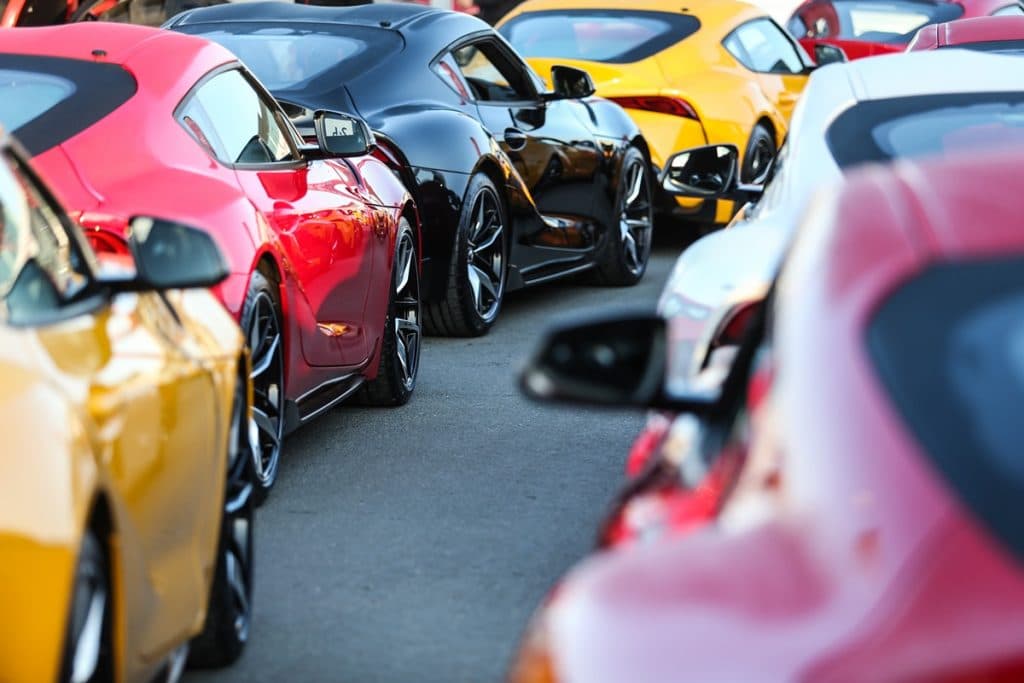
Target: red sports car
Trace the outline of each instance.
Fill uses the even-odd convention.
[[[957,19],[998,15],[1024,15],[1024,6],[1017,0],[806,0],[794,13],[787,27],[811,55],[818,54],[817,45],[840,47],[850,59],[903,51],[918,30],[927,25],[952,21]]]
[[[983,17],[931,25],[920,29],[908,46],[907,51],[927,50],[957,47],[981,51],[1005,53],[1024,53],[1024,15],[1017,16]]]
[[[672,395],[650,377],[664,377],[665,326],[656,319],[607,322],[556,332],[523,377],[534,396],[679,405],[731,419],[738,431],[749,417],[744,389],[758,352],[771,354],[774,376],[742,470],[715,525],[688,536],[597,556],[569,576],[552,595],[525,640],[511,680],[517,683],[710,680],[725,681],[1024,681],[1024,527],[1018,511],[1024,490],[1019,407],[1024,401],[1024,234],[1020,230],[1020,152],[868,170],[811,213],[776,285],[769,331],[762,316],[745,344],[720,396]]]
[[[404,404],[416,382],[421,335],[419,289],[420,239],[416,209],[393,169],[373,155],[373,137],[363,122],[347,115],[317,112],[317,143],[303,141],[267,90],[225,49],[201,38],[138,26],[92,23],[0,31],[0,122],[18,137],[69,208],[75,209],[97,248],[118,250],[128,216],[145,213],[207,228],[229,261],[231,276],[215,290],[247,334],[253,355],[254,410],[250,433],[263,495],[274,485],[283,435],[354,393],[370,404]]]

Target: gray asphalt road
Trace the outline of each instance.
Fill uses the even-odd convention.
[[[535,405],[521,397],[514,382],[518,366],[547,324],[567,314],[625,307],[652,308],[680,245],[657,247],[646,279],[635,288],[617,290],[562,283],[512,295],[496,328],[486,338],[466,340],[427,339],[417,391],[408,406],[390,411],[340,407],[295,435],[288,444],[278,485],[258,517],[254,626],[247,652],[234,668],[214,674],[191,674],[187,681],[406,683],[484,683],[501,680],[529,614],[555,579],[589,550],[600,515],[621,480],[625,454],[642,421],[641,414],[597,412]]]

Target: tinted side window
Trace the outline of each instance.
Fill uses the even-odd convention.
[[[757,19],[739,27],[728,36],[722,45],[743,65],[755,72],[792,74],[803,73],[804,65],[795,47],[782,30],[775,23],[768,19]]]
[[[267,103],[240,70],[230,70],[216,75],[201,85],[189,98],[179,112],[179,119],[185,127],[208,152],[223,162],[229,164],[263,164],[294,160],[296,157],[290,144],[288,135],[275,116],[275,109]]]
[[[493,42],[485,40],[463,46],[453,51],[452,56],[457,67],[478,101],[523,101],[535,99],[536,93],[525,67],[510,57]]]

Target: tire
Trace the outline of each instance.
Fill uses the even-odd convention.
[[[240,376],[233,405],[225,488],[224,506],[221,515],[216,567],[210,591],[203,629],[191,642],[188,665],[201,668],[223,667],[233,663],[241,654],[248,639],[251,620],[253,565],[253,540],[256,485],[246,407],[246,381]]]
[[[593,272],[593,278],[597,284],[612,286],[631,286],[640,281],[646,271],[652,244],[654,219],[653,214],[652,187],[650,167],[641,151],[631,145],[627,150],[622,161],[614,215],[618,222],[610,225],[608,238]]]
[[[73,593],[66,638],[64,658],[60,680],[64,683],[96,683],[114,680],[110,646],[111,614],[111,591],[109,566],[102,546],[96,535],[90,530],[83,535],[75,572]]]
[[[413,392],[417,378],[422,337],[419,268],[416,236],[404,216],[399,223],[396,237],[388,306],[382,343],[381,358],[377,378],[363,385],[358,396],[360,402],[367,405],[382,406],[398,406],[407,403]]]
[[[448,273],[445,299],[424,306],[424,323],[428,333],[446,336],[481,336],[489,330],[498,316],[505,294],[509,245],[506,214],[502,198],[494,184],[486,175],[479,173],[471,178],[456,233]]]
[[[763,123],[758,123],[753,130],[747,146],[740,174],[741,181],[745,183],[758,184],[765,182],[773,164],[777,153],[774,135]]]
[[[253,415],[248,431],[254,459],[255,502],[258,506],[266,499],[276,482],[280,461],[285,419],[284,370],[284,357],[281,308],[279,298],[279,289],[268,272],[256,270],[251,279],[240,322],[252,355]]]

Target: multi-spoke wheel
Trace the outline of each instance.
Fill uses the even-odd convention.
[[[92,683],[110,679],[109,639],[110,617],[110,596],[109,571],[103,549],[94,533],[87,531],[83,537],[76,569],[72,601],[61,680],[66,683]]]
[[[360,393],[362,402],[372,405],[402,405],[408,401],[414,389],[418,372],[422,334],[420,298],[419,263],[416,237],[407,220],[402,217],[397,231],[388,310],[383,339],[380,365],[376,379],[364,385]]]
[[[257,505],[264,500],[276,481],[280,458],[284,426],[284,358],[281,319],[276,286],[260,271],[256,271],[252,277],[242,317],[242,328],[245,333],[251,356],[253,393],[252,417],[247,433],[251,446],[254,461]]]
[[[741,180],[746,183],[757,184],[763,184],[767,179],[771,171],[777,152],[774,136],[764,125],[759,123],[754,128],[746,150],[741,171]]]
[[[610,227],[610,233],[602,255],[595,269],[595,277],[599,283],[610,285],[633,285],[641,279],[646,270],[651,250],[653,230],[653,210],[650,169],[645,157],[637,148],[630,147],[624,156],[619,177],[615,221]]]
[[[458,336],[474,336],[484,334],[496,320],[503,301],[507,277],[508,241],[504,204],[493,183],[486,175],[478,174],[471,179],[463,207],[449,268],[448,289],[444,300],[430,304],[425,310],[425,320],[428,331],[435,334]]]
[[[233,404],[225,489],[217,562],[203,630],[192,642],[189,657],[189,664],[201,667],[227,666],[239,657],[248,639],[251,617],[253,565],[253,528],[255,504],[254,462],[247,414],[246,379],[243,375],[239,379]]]

